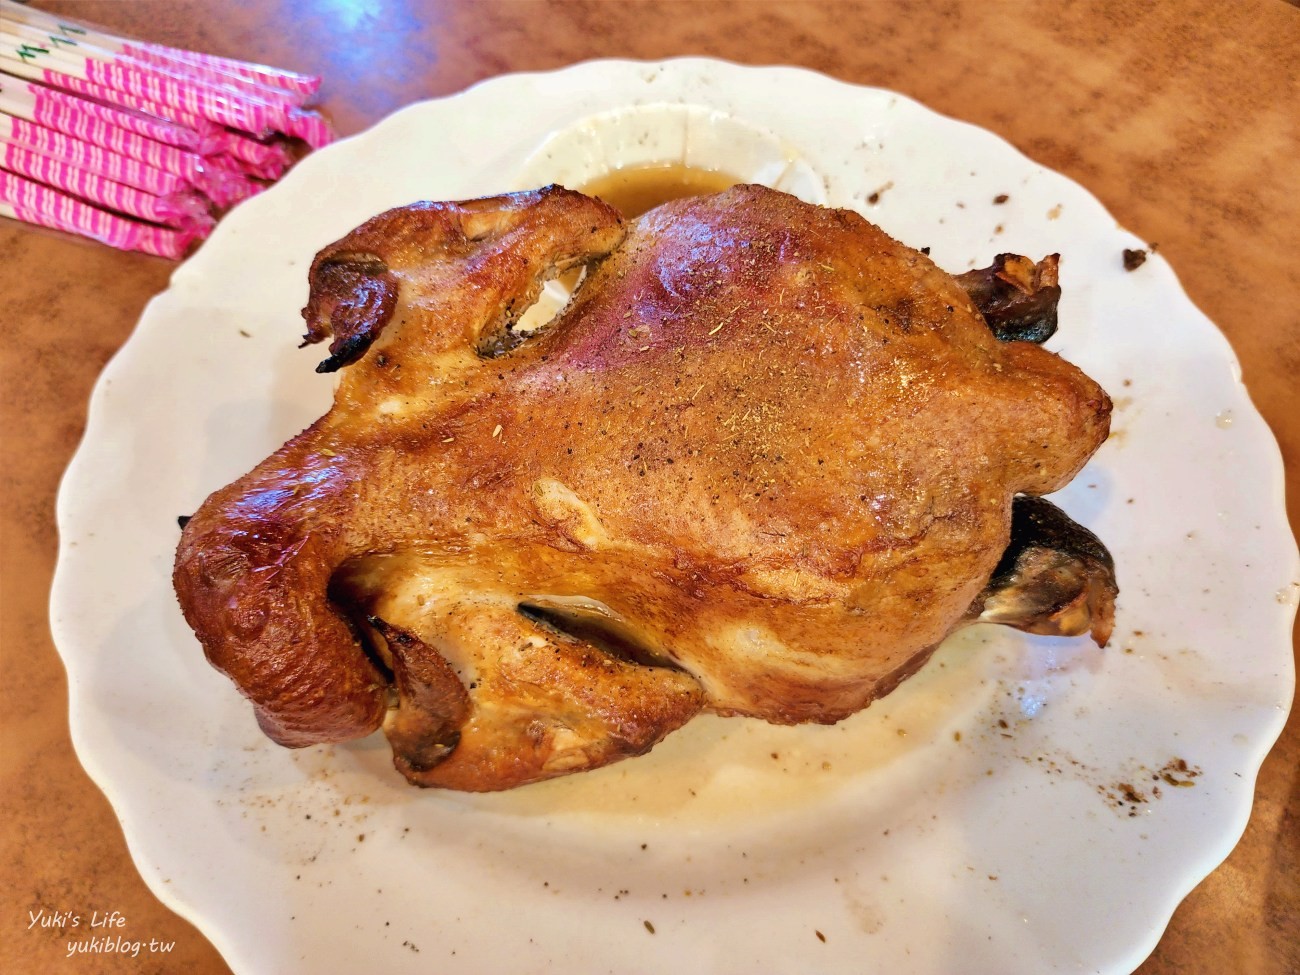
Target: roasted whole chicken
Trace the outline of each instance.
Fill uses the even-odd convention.
[[[840,721],[890,691],[956,629],[982,619],[1041,633],[1109,638],[1117,589],[1110,555],[1098,540],[1041,497],[1066,485],[1107,436],[1111,401],[1093,380],[1038,344],[1056,328],[1056,262],[1001,254],[990,268],[953,277],[851,211],[820,208],[756,185],[666,204],[629,223],[600,201],[559,187],[457,203],[422,203],[382,213],[318,254],[311,266],[306,343],[330,341],[321,370],[341,375],[331,411],[244,477],[211,495],[184,527],[173,574],[181,606],[210,659],[252,702],[263,731],[288,747],[353,739],[384,728],[400,772],[417,785],[491,791],[603,765],[646,751],[701,710],[784,723]],[[548,277],[585,267],[579,290],[552,323],[530,333],[515,326]]]

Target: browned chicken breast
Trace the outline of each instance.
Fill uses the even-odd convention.
[[[322,370],[342,370],[333,409],[246,476],[211,495],[182,532],[174,579],[183,610],[210,658],[250,698],[265,733],[287,746],[351,739],[384,727],[400,770],[414,783],[470,790],[501,789],[641,754],[702,709],[783,723],[839,721],[889,691],[956,628],[982,618],[1042,633],[1109,635],[1116,589],[1110,557],[1099,542],[1038,496],[1064,487],[1108,435],[1109,398],[1079,369],[1035,344],[1055,328],[1056,264],[1001,254],[992,268],[956,279],[852,212],[819,208],[755,185],[660,206],[629,225],[604,203],[558,187],[462,203],[425,203],[385,212],[319,253],[311,269],[307,342],[332,339]],[[548,276],[585,264],[585,282],[556,321],[528,336],[512,328]]]

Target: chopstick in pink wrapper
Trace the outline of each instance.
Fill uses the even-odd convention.
[[[239,161],[239,168],[261,178],[271,180],[278,179],[291,165],[292,160],[284,146],[273,143],[262,143],[231,132],[220,132],[213,137],[220,154]]]
[[[218,71],[261,84],[282,89],[300,97],[299,104],[317,92],[321,84],[321,77],[300,74],[266,66],[194,52],[184,51],[157,45],[125,41],[122,46],[123,52],[147,62],[155,58],[169,58],[198,67]]]
[[[154,196],[51,157],[0,139],[0,169],[39,182],[117,211],[176,228],[194,228],[203,233],[211,228],[213,222],[201,197],[191,193],[181,192],[165,196]]]
[[[288,131],[288,115],[284,105],[258,99],[232,89],[214,88],[194,79],[178,78],[158,69],[121,62],[86,59],[81,67],[86,81],[114,90],[130,93],[158,105],[184,112],[188,115],[259,136],[267,136],[276,131]]]
[[[270,133],[272,120],[245,109],[243,103],[226,100],[217,93],[192,85],[186,85],[156,70],[80,56],[70,50],[31,44],[18,36],[0,29],[0,57],[7,60],[6,70],[116,104],[137,107],[124,96],[134,96],[138,101],[183,112],[191,117],[256,133]],[[95,89],[84,88],[73,81],[99,86]],[[183,121],[166,113],[174,121]],[[123,96],[120,102],[113,96]]]
[[[0,215],[37,225],[74,233],[97,240],[119,249],[138,251],[175,260],[183,257],[187,248],[200,234],[195,228],[171,229],[138,222],[103,211],[50,188],[0,169]]]
[[[330,123],[318,112],[301,109],[292,109],[287,114],[287,126],[284,133],[301,139],[314,149],[323,147],[335,141],[336,135]]]
[[[301,138],[314,149],[334,141],[334,134],[327,121],[317,113],[266,99],[228,87],[212,86],[200,80],[174,76],[166,72],[126,62],[88,60],[85,65],[87,81],[116,90],[126,91],[153,102],[234,129],[262,137],[278,132]]]
[[[94,120],[170,146],[192,151],[203,149],[203,139],[197,132],[164,120],[94,102],[21,79],[0,73],[0,108],[10,114],[21,116],[70,134],[79,135],[78,128]]]
[[[26,70],[41,72],[41,81],[93,99],[111,103],[119,107],[165,119],[198,134],[200,150],[204,155],[220,152],[248,164],[246,168],[250,174],[261,178],[273,180],[284,174],[291,162],[287,150],[276,144],[259,142],[230,130],[180,107],[154,102],[135,94],[111,88],[73,76],[46,69],[30,68]]]
[[[156,252],[178,253],[174,238],[147,236],[153,223],[188,234],[187,241],[206,235],[214,223],[210,207],[225,208],[260,191],[292,166],[289,138],[316,149],[336,138],[326,118],[306,105],[321,83],[318,77],[123,38],[5,0],[0,0],[0,172],[11,195],[23,189],[23,218]],[[36,212],[42,203],[60,207],[59,214]]]
[[[217,134],[224,131],[220,125],[178,108],[157,103],[133,93],[106,87],[75,76],[48,69],[15,64],[11,61],[3,65],[4,69],[81,96],[166,121],[197,134],[196,147],[200,152],[206,152]]]
[[[217,68],[189,63],[179,58],[155,55],[146,60],[125,52],[121,44],[101,35],[76,30],[65,24],[57,30],[7,19],[4,23],[3,31],[25,41],[30,46],[61,56],[74,54],[87,59],[120,64],[149,73],[159,73],[200,82],[206,86],[238,92],[242,95],[288,107],[302,106],[306,96],[225,72]]]
[[[157,52],[146,51],[135,45],[127,44],[117,57],[130,63],[164,69],[176,74],[198,78],[211,85],[227,87],[288,107],[302,107],[312,92],[298,92],[267,84],[209,65]]]
[[[32,83],[0,75],[0,115],[69,136],[136,160],[165,172],[175,173],[210,197],[219,207],[227,207],[257,193],[261,187],[244,176],[242,172],[215,164],[195,153],[125,128],[116,123],[134,124],[134,116]],[[173,135],[172,130],[155,130],[155,134]]]
[[[322,81],[319,76],[302,74],[273,67],[125,38],[68,21],[8,0],[0,0],[0,12],[12,22],[93,45],[110,52],[124,54],[146,63],[168,68],[183,65],[186,73],[225,83],[238,79],[263,88],[276,89],[292,97],[294,103],[300,105],[317,92]]]
[[[297,136],[315,148],[332,141],[333,135],[324,119],[307,112],[290,117],[292,105],[199,77],[145,64],[134,59],[115,57],[111,52],[75,41],[63,46],[56,43],[58,37],[15,23],[10,30],[0,29],[0,57],[9,59],[12,71],[61,87],[106,100],[103,90],[132,96],[144,102],[171,110],[163,112],[164,117],[195,127],[173,111],[262,137],[278,131]],[[100,91],[87,91],[70,79],[99,86]],[[115,102],[159,114],[154,109],[129,102]],[[21,63],[21,69],[12,68],[14,59]]]
[[[178,192],[193,184],[183,175],[158,169],[146,163],[41,126],[0,113],[0,139],[68,162],[117,182],[160,196]]]
[[[45,116],[45,121],[54,123],[48,127],[30,118],[7,114],[0,110],[0,136],[12,131],[14,141],[56,156],[62,154],[54,145],[58,136],[97,147],[162,173],[164,178],[172,176],[201,191],[220,207],[228,207],[259,192],[263,186],[250,180],[240,171],[222,165],[216,160],[160,143],[112,125],[92,116],[59,114]],[[123,178],[118,180],[155,193],[169,192]],[[66,157],[76,164],[79,150],[71,150]],[[116,178],[111,171],[97,170],[111,178]],[[0,99],[0,109],[5,107]]]

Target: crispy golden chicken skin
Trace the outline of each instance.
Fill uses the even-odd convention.
[[[971,294],[1006,308],[1055,282],[1055,265],[1006,256],[970,289],[853,212],[816,207],[755,185],[669,203],[627,225],[605,204],[559,187],[462,203],[425,203],[385,212],[319,253],[311,269],[307,341],[332,340],[323,370],[342,370],[333,409],[246,476],[213,494],[185,526],[175,565],[175,590],[208,656],[252,701],[265,733],[287,746],[351,739],[384,727],[400,770],[414,783],[472,790],[503,789],[644,752],[702,709],[783,723],[836,721],[862,708],[916,670],[949,632],[980,617],[1052,634],[1109,633],[1116,587],[1104,546],[1035,542],[1045,509],[1028,510],[1015,552],[1008,550],[1015,506],[1066,485],[1108,435],[1110,399],[1076,367],[1029,341],[1000,341]],[[511,328],[548,276],[581,264],[588,272],[574,299],[552,324],[528,337]],[[1014,598],[1028,582],[1045,579],[1032,598]]]

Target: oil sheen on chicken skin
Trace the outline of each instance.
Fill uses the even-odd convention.
[[[1055,492],[1073,477],[1107,436],[1111,403],[1101,388],[1070,363],[1028,341],[999,341],[958,281],[853,212],[816,207],[764,187],[740,186],[714,196],[671,202],[628,224],[601,202],[558,188],[455,204],[420,204],[383,213],[319,254],[312,268],[307,340],[333,339],[324,368],[341,370],[333,409],[244,478],[213,494],[185,527],[174,576],[182,606],[210,658],[252,701],[266,733],[287,746],[351,739],[385,727],[399,769],[416,784],[479,790],[506,788],[643,753],[701,709],[783,723],[836,721],[861,709],[919,667],[942,638],[964,623],[1008,544],[1013,497]],[[540,333],[522,339],[508,329],[545,277],[583,263],[589,272],[570,306]]]

